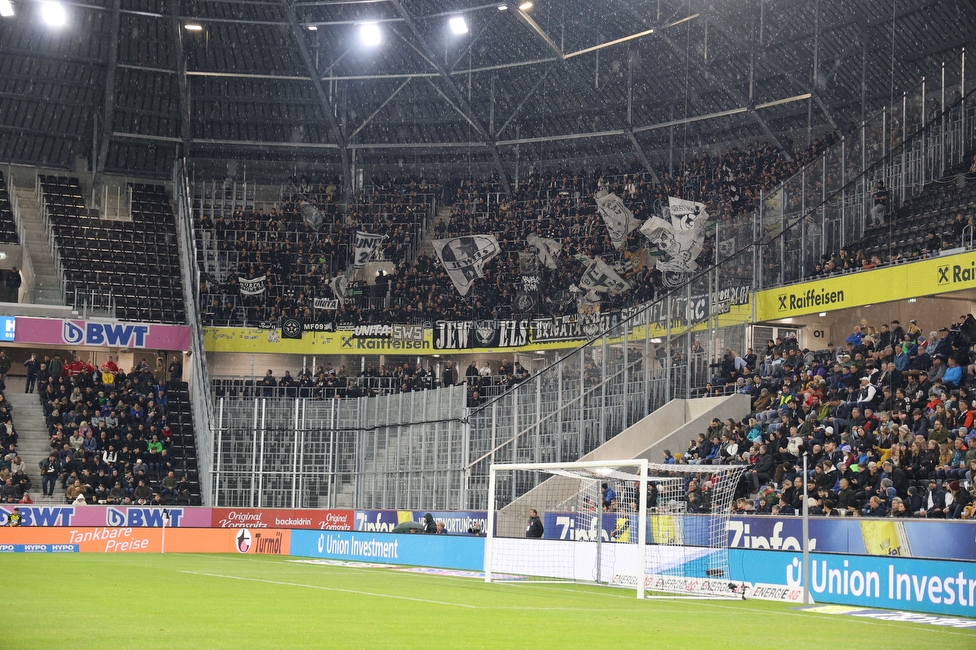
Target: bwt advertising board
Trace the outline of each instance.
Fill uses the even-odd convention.
[[[849,556],[813,553],[811,557],[810,584],[811,595],[816,602],[907,610],[938,614],[976,617],[976,563],[926,560],[910,558],[866,556]],[[802,587],[802,554],[788,552],[732,549],[730,553],[731,579],[787,587]]]
[[[327,531],[293,530],[291,534],[290,547],[292,556],[373,562],[378,563],[479,571],[483,569],[484,553],[484,537],[464,536]]]
[[[11,504],[0,508],[0,526],[5,526],[10,512],[17,507],[22,517],[21,526],[26,527],[106,526],[113,527],[162,527],[164,521],[163,508],[124,506],[99,506],[93,505],[77,506],[16,506]],[[205,528],[211,526],[211,508],[198,508],[166,507],[170,519],[166,524],[166,528],[189,527]]]
[[[137,527],[21,527],[17,528],[0,528],[0,552],[75,552],[90,553],[139,552],[152,553],[169,552],[266,554],[289,555],[291,530],[262,529],[258,530],[243,529],[179,528],[169,529]]]
[[[221,528],[281,528],[331,530],[353,530],[354,518],[354,511],[341,509],[315,510],[224,508],[213,508],[210,525]]]
[[[164,350],[189,350],[189,327],[184,326],[108,321],[90,321],[74,319],[58,319],[23,317],[16,317],[15,338],[16,343],[28,343],[55,346],[77,346]]]

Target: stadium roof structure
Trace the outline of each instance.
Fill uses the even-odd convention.
[[[217,161],[238,159],[356,164],[465,160],[498,170],[516,158],[556,161],[611,154],[649,164],[672,146],[694,148],[727,141],[763,138],[784,149],[826,129],[845,129],[870,111],[897,100],[924,76],[938,89],[943,62],[958,85],[960,52],[976,30],[976,4],[968,0],[535,0],[531,3],[466,0],[66,0],[67,25],[55,30],[40,21],[40,1],[12,0],[16,15],[0,19],[0,151],[7,161],[70,167],[76,157],[85,157],[99,170],[163,176],[177,155]],[[455,35],[448,19],[463,17],[468,32]],[[379,43],[368,46],[361,37],[366,23]]]

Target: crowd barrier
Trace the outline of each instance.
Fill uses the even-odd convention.
[[[909,519],[839,518],[812,517],[809,524],[811,550],[824,553],[876,556],[880,555],[949,560],[976,561],[976,525],[967,521],[940,521]],[[464,534],[475,525],[484,531],[488,520],[486,511],[435,511],[413,510],[290,509],[169,507],[167,528],[263,528],[374,532],[391,532],[400,522],[419,521],[429,512],[451,534]],[[18,506],[24,527],[162,527],[164,519],[162,508],[135,506],[31,506]],[[801,551],[802,521],[800,517],[732,516],[726,524],[729,547],[738,549]],[[648,518],[648,539],[666,541],[680,529],[684,544],[709,546],[708,531],[713,530],[708,515],[656,515]],[[549,512],[543,515],[546,539],[593,540],[598,527],[596,517],[590,514]],[[609,540],[613,530],[636,530],[636,514],[604,514],[599,528],[602,539]],[[0,506],[0,526],[5,526],[13,505]]]
[[[482,571],[485,538],[466,534],[433,535],[388,533],[400,521],[421,519],[423,511],[282,510],[187,508],[166,509],[171,518],[165,521],[162,509],[135,507],[121,508],[90,506],[74,507],[29,506],[21,509],[26,526],[0,528],[0,553],[110,553],[114,552],[263,554],[364,562],[379,565],[427,567],[431,570]],[[976,561],[971,535],[975,529],[969,523],[847,519],[811,521],[811,594],[816,603],[885,608],[931,614],[976,617]],[[735,517],[730,522],[729,579],[744,583],[748,596],[799,603],[802,572],[799,518]],[[632,515],[606,515],[587,530],[577,514],[547,514],[546,540],[507,540],[535,552],[562,539],[590,541],[625,523],[637,525]],[[687,533],[687,543],[705,540],[708,516],[657,516],[649,518],[649,533],[659,539],[680,529]],[[483,511],[430,513],[459,532],[476,522],[483,526]],[[650,587],[659,580],[684,581],[688,589],[725,588],[728,582],[652,576]],[[275,527],[271,523],[290,520],[294,525]],[[622,550],[633,550],[633,545],[610,544]],[[0,510],[5,520],[9,507]]]

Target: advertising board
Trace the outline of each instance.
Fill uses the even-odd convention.
[[[290,530],[262,529],[257,530],[243,529],[180,528],[168,529],[141,527],[36,527],[0,528],[0,552],[61,552],[106,553],[120,552],[171,553],[239,553],[288,555],[290,547]]]
[[[311,509],[302,510],[286,509],[229,508],[214,508],[211,512],[211,520],[208,525],[221,528],[278,528],[332,530],[353,530],[354,510],[336,509],[323,510]]]
[[[465,570],[481,570],[483,565],[484,537],[465,536],[326,531],[294,530],[291,534],[291,555],[304,557],[375,562],[396,565],[406,565]]]
[[[17,506],[22,517],[21,526],[89,526],[162,527],[164,519],[163,510],[168,512],[170,519],[166,524],[167,528],[190,527],[211,527],[211,508],[175,507],[160,508],[154,507],[81,505],[45,506],[34,505],[24,506],[10,504],[0,508],[0,526],[5,526],[10,512]]]
[[[108,321],[89,321],[77,319],[60,319],[25,317],[17,316],[16,321],[15,342],[55,346],[100,347],[163,350],[188,350],[190,346],[190,331],[188,326]]]

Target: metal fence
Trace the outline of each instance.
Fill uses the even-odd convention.
[[[213,503],[228,507],[322,507],[407,508],[420,505],[432,509],[451,509],[463,504],[467,453],[464,386],[357,399],[219,398],[217,402],[213,470]]]

